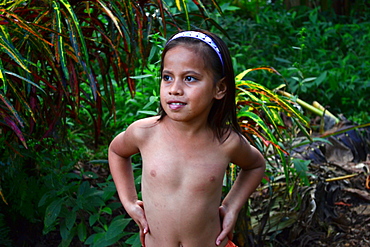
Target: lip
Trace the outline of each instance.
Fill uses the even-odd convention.
[[[168,107],[172,110],[178,110],[186,106],[187,104],[185,102],[174,100],[169,101],[167,103]]]

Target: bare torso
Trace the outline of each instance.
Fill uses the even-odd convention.
[[[221,144],[209,130],[199,133],[194,137],[181,136],[167,128],[161,122],[143,129],[143,134],[148,133],[139,149],[143,160],[142,191],[145,212],[150,231],[145,238],[146,246],[151,247],[214,247],[217,236],[221,230],[219,212],[218,208],[220,204],[222,188],[222,183],[226,167],[230,161],[227,154],[227,143]],[[228,240],[224,240],[220,246],[224,246]]]

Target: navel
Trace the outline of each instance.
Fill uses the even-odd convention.
[[[156,171],[155,170],[151,170],[150,173],[150,174],[152,177],[156,177]]]

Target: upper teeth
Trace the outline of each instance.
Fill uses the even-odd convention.
[[[170,103],[173,105],[184,105],[184,103]]]

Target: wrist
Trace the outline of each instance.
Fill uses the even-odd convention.
[[[126,210],[126,211],[137,206],[139,202],[138,198],[136,197],[134,198],[126,199],[122,199],[120,200],[122,204],[122,205]]]
[[[239,207],[238,203],[231,203],[227,201],[224,200],[221,205],[221,207],[223,207],[225,211],[236,214],[238,214],[241,209],[243,205],[240,205]]]

